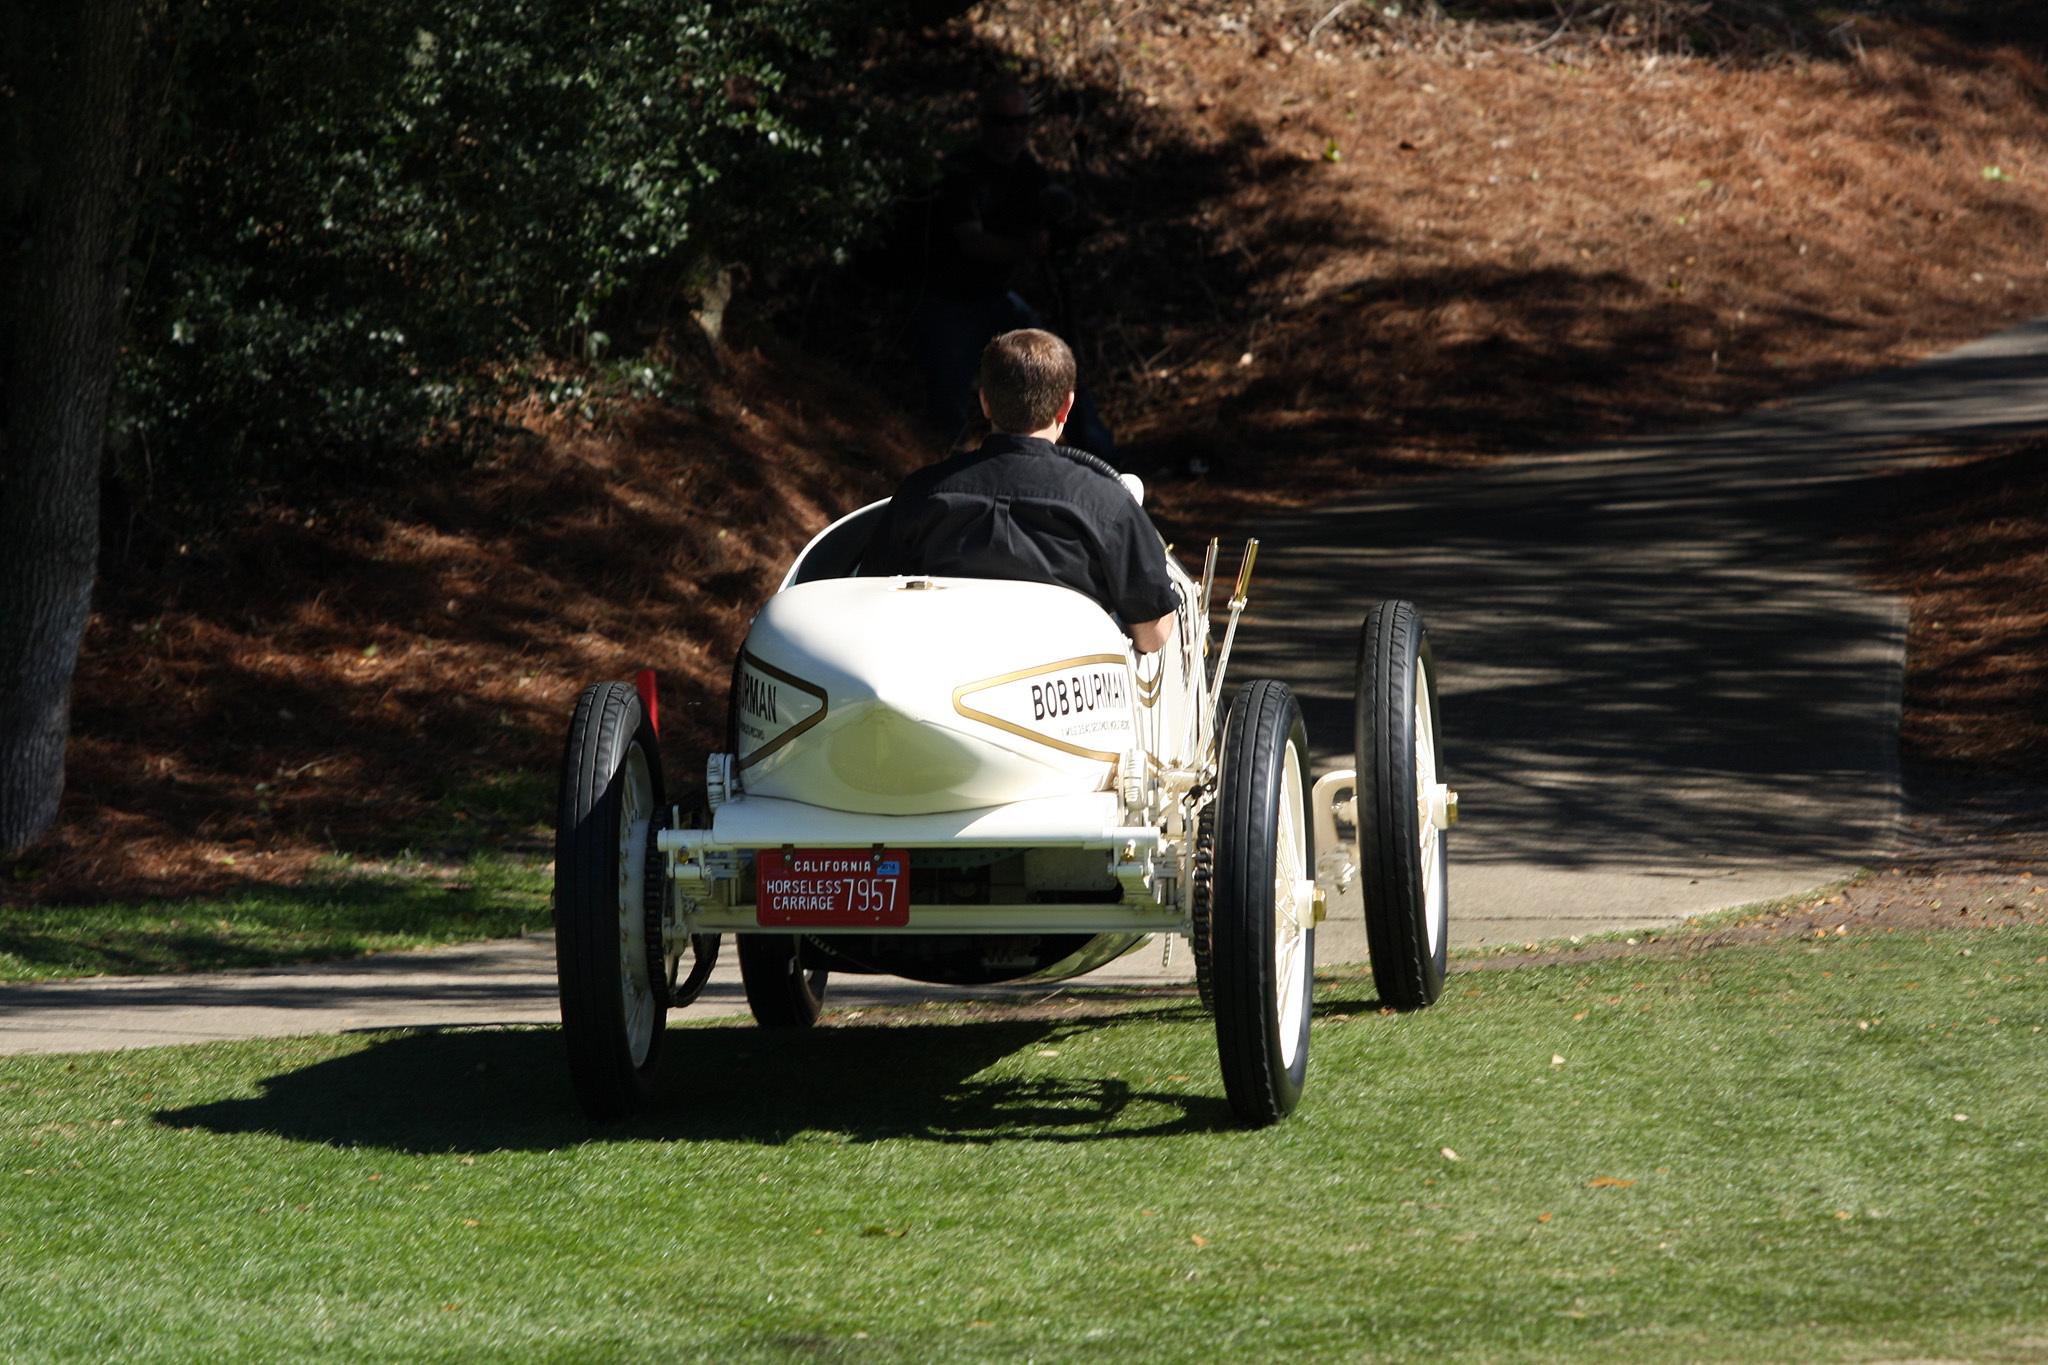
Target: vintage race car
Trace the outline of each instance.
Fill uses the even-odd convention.
[[[1442,990],[1447,936],[1446,830],[1457,802],[1443,782],[1433,658],[1419,613],[1403,601],[1372,605],[1358,637],[1353,768],[1311,781],[1301,709],[1285,683],[1259,678],[1221,692],[1258,545],[1247,542],[1220,641],[1210,630],[1218,547],[1212,540],[1200,583],[1167,557],[1182,604],[1168,645],[1143,656],[1095,601],[1058,585],[977,579],[855,576],[883,502],[836,521],[808,544],[754,620],[733,670],[726,748],[703,759],[704,786],[672,804],[659,750],[653,677],[586,688],[569,724],[558,814],[555,905],[562,1019],[575,1089],[590,1117],[621,1118],[647,1100],[661,1064],[665,1011],[695,997],[731,932],[750,1009],[762,1027],[807,1027],[819,1018],[829,975],[875,973],[964,985],[1079,977],[1164,934],[1189,940],[1201,998],[1214,1013],[1224,1090],[1246,1124],[1272,1123],[1296,1107],[1307,1070],[1315,932],[1331,895],[1359,879],[1376,985],[1383,1003],[1406,1010],[1429,1005]]]

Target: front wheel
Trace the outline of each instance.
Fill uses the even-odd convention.
[[[1356,678],[1354,728],[1361,889],[1374,982],[1383,1005],[1406,1011],[1431,1005],[1442,992],[1447,966],[1448,926],[1447,850],[1443,834],[1447,793],[1441,782],[1441,751],[1433,657],[1421,616],[1412,604],[1397,601],[1374,604],[1361,626]]]
[[[800,937],[790,934],[741,933],[735,935],[740,970],[748,1005],[758,1025],[764,1028],[803,1028],[815,1024],[821,1014],[828,973],[823,967],[806,970],[802,962]]]
[[[1314,943],[1314,858],[1304,779],[1307,762],[1305,728],[1297,701],[1284,683],[1255,679],[1237,692],[1225,724],[1216,801],[1214,859],[1210,891],[1212,994],[1221,1069],[1229,1102],[1240,1120],[1255,1127],[1277,1122],[1295,1109],[1304,1087],[1310,1031]]]
[[[654,830],[664,795],[657,741],[632,685],[605,682],[587,688],[576,705],[565,746],[556,828],[555,911],[559,997],[572,1082],[582,1108],[593,1120],[608,1121],[626,1117],[646,1102],[658,1074],[665,1030],[664,982],[657,979],[662,950],[657,936],[650,953],[647,878]]]

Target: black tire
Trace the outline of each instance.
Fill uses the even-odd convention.
[[[690,970],[671,986],[672,1008],[682,1008],[692,1003],[700,996],[716,965],[720,954],[722,936],[717,934],[698,934],[690,937],[692,957]]]
[[[632,685],[604,682],[587,688],[577,703],[566,740],[557,817],[554,898],[560,1007],[572,1082],[584,1113],[601,1122],[624,1118],[645,1104],[659,1072],[665,1031],[664,994],[652,972],[646,936],[649,919],[645,879],[664,794],[658,745]]]
[[[821,1012],[829,973],[824,968],[803,969],[799,936],[791,934],[735,934],[740,971],[749,1007],[758,1025],[764,1028],[800,1028],[815,1025]]]
[[[1422,617],[1411,603],[1397,601],[1374,604],[1362,623],[1356,675],[1354,726],[1361,892],[1374,981],[1382,1004],[1403,1011],[1427,1007],[1441,995],[1446,972],[1448,939],[1448,861],[1443,833],[1418,810],[1424,784],[1439,782],[1442,769],[1441,733],[1433,657]]]
[[[1233,701],[1225,725],[1220,764],[1211,895],[1212,970],[1215,1024],[1226,1095],[1239,1120],[1253,1127],[1274,1123],[1296,1108],[1305,1082],[1310,1033],[1314,943],[1313,917],[1281,886],[1313,877],[1314,851],[1305,777],[1309,752],[1298,702],[1284,683],[1261,679],[1244,684]]]

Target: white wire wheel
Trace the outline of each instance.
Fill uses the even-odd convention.
[[[1449,895],[1447,849],[1439,818],[1446,793],[1441,781],[1442,743],[1433,657],[1421,615],[1411,603],[1397,601],[1374,604],[1361,626],[1355,689],[1354,734],[1361,895],[1375,983],[1382,1005],[1405,1011],[1429,1006],[1441,995],[1447,964]]]
[[[1225,726],[1216,803],[1214,864],[1211,883],[1212,987],[1220,1063],[1227,1096],[1238,1119],[1254,1127],[1276,1122],[1297,1107],[1305,1084],[1310,1032],[1314,950],[1312,826],[1306,808],[1307,740],[1298,702],[1284,683],[1262,678],[1247,683],[1235,694]]]
[[[635,689],[622,682],[587,687],[577,704],[566,741],[557,817],[555,891],[557,970],[564,1037],[573,1085],[584,1112],[600,1122],[624,1118],[646,1103],[658,1076],[665,1033],[666,983],[652,978],[648,905],[649,852],[663,796],[659,751]]]

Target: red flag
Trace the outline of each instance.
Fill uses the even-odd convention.
[[[651,728],[658,740],[659,736],[659,720],[655,670],[647,667],[636,671],[635,685]]]

